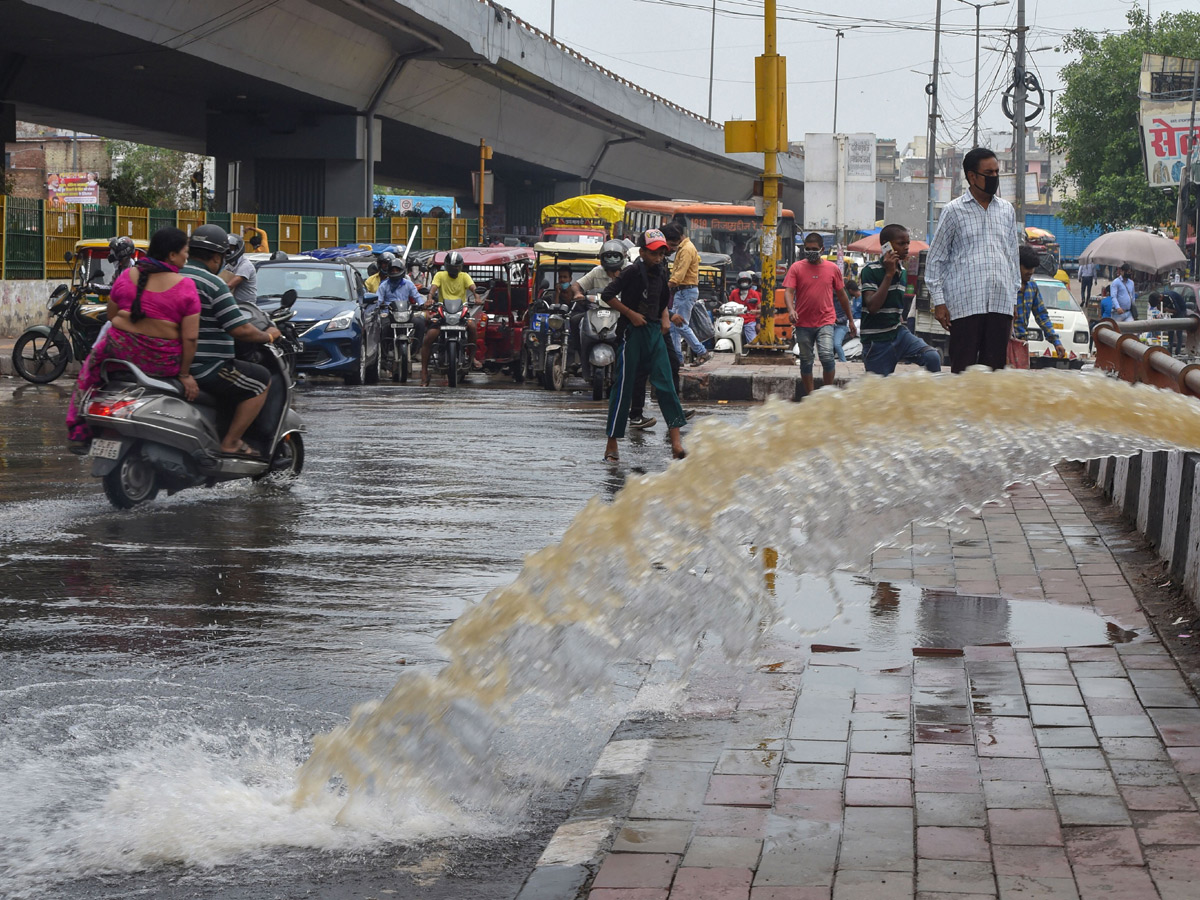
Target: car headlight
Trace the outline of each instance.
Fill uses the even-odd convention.
[[[1075,331],[1073,337],[1074,343],[1087,343],[1089,339],[1089,335],[1087,331]]]
[[[354,310],[348,310],[339,314],[330,320],[325,329],[326,332],[345,330],[350,328],[354,318]]]

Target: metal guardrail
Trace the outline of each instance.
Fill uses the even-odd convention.
[[[1092,333],[1096,354],[1096,368],[1114,373],[1123,380],[1132,383],[1142,383],[1200,398],[1200,364],[1183,362],[1162,347],[1149,345],[1138,339],[1136,335],[1149,332],[1186,332],[1185,351],[1190,358],[1200,355],[1200,314],[1183,318],[1170,318],[1117,322],[1110,318],[1103,319],[1094,327]]]

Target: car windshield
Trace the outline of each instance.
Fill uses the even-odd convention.
[[[257,290],[259,298],[278,297],[291,288],[295,290],[299,299],[311,299],[352,300],[349,280],[343,269],[308,267],[263,266],[257,272]]]
[[[1080,305],[1072,296],[1069,291],[1059,280],[1035,280],[1046,309],[1082,312]]]

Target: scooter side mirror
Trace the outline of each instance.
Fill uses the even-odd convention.
[[[288,289],[282,294],[279,308],[284,309],[288,309],[294,305],[298,296],[295,289]]]

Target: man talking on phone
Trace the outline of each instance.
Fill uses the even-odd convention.
[[[911,333],[902,322],[908,298],[907,272],[903,264],[909,253],[910,237],[908,231],[899,224],[888,224],[880,232],[882,258],[865,266],[861,273],[862,301],[862,316],[859,331],[863,349],[863,361],[866,372],[883,376],[891,375],[899,362],[919,364],[934,374],[941,371],[941,357],[939,352]]]

